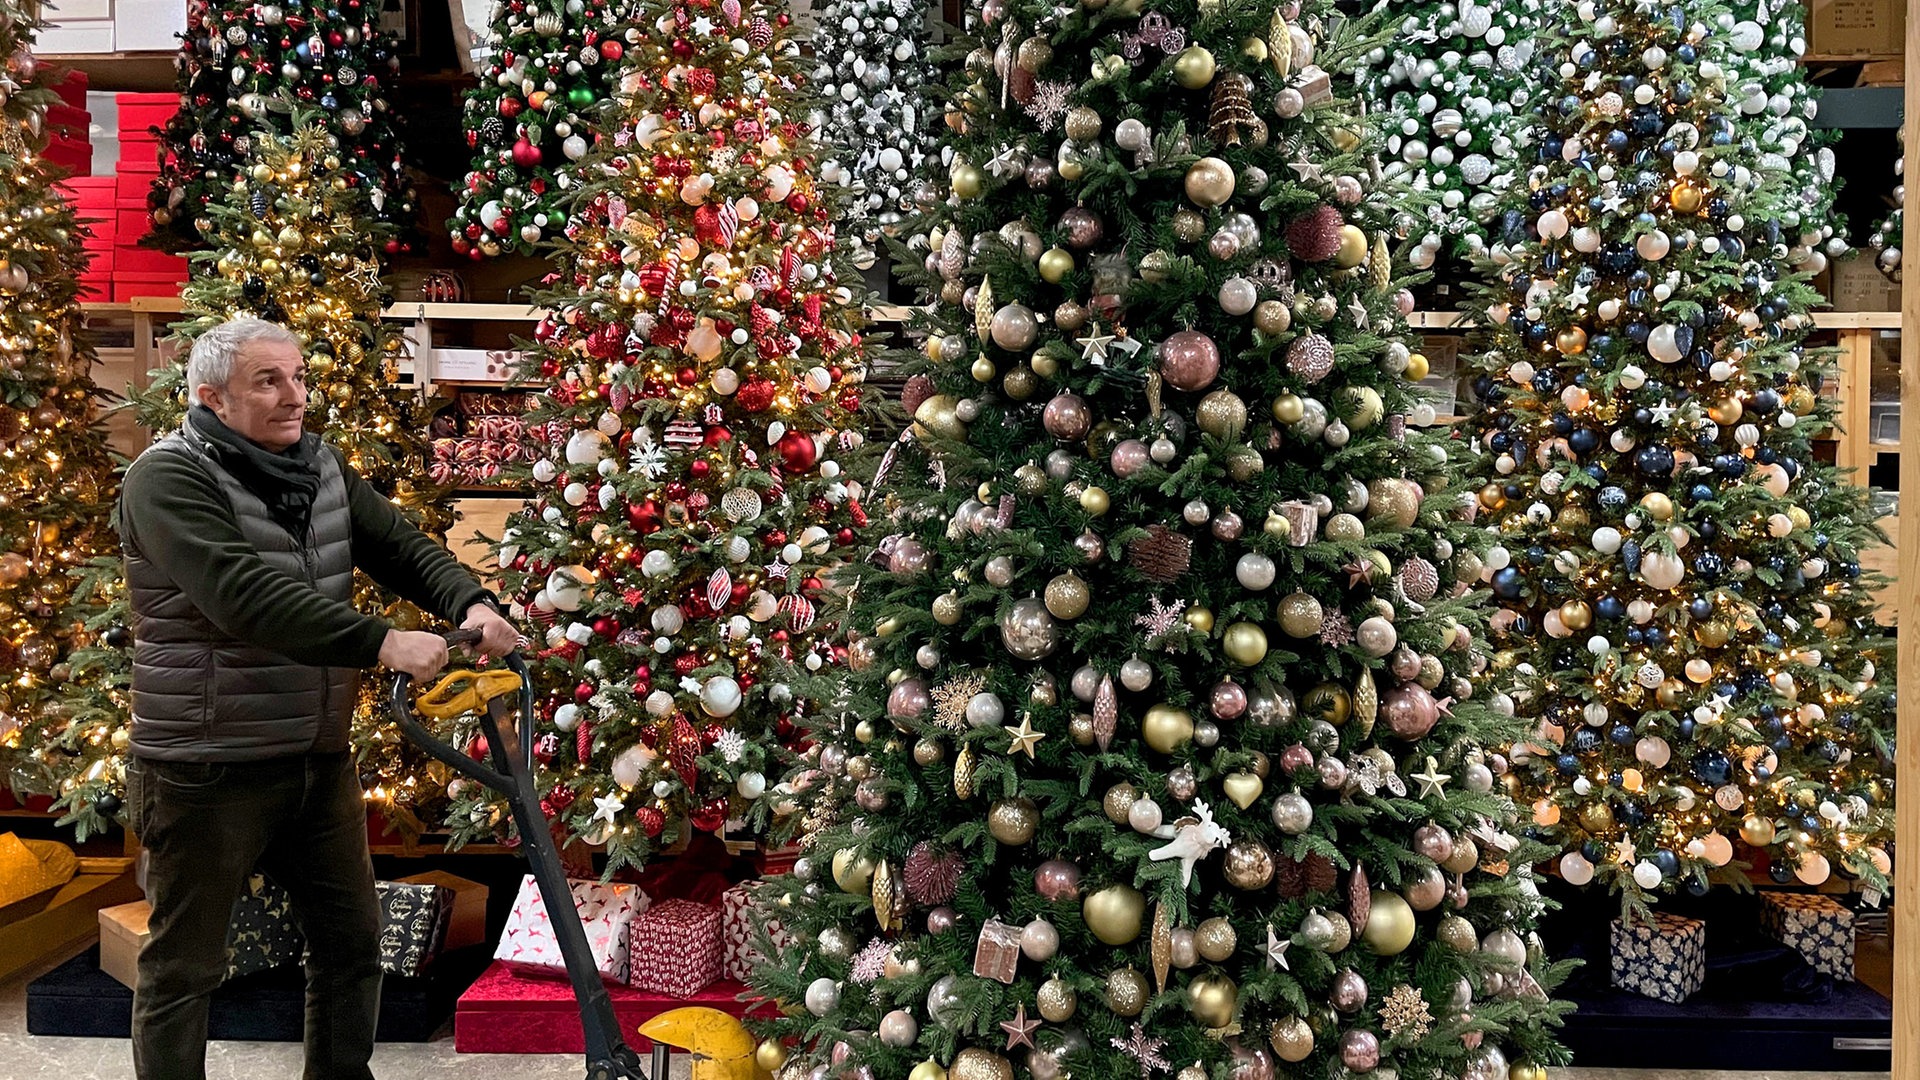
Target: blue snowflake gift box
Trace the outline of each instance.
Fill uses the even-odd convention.
[[[1839,980],[1854,981],[1854,914],[1833,898],[1824,895],[1785,892],[1765,892],[1761,898],[1761,928],[1770,936],[1799,952],[1810,966]]]
[[[1630,922],[1617,918],[1610,925],[1610,972],[1612,986],[1669,1003],[1681,1003],[1703,986],[1705,973],[1705,922],[1666,913],[1655,913],[1649,922]]]

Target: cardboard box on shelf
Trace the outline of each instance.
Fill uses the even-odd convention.
[[[1873,258],[1857,254],[1831,263],[1829,288],[1832,305],[1836,311],[1899,311],[1901,307],[1900,285],[1886,277],[1877,267]]]
[[[1812,0],[1807,20],[1808,55],[1826,57],[1853,56],[1898,56],[1904,52],[1906,0]]]

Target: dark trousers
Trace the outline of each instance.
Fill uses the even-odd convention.
[[[128,768],[128,791],[133,827],[150,854],[147,891],[152,907],[149,939],[140,954],[132,1036],[136,1071],[140,1080],[203,1080],[210,998],[224,979],[226,937],[232,906],[256,867],[287,890],[306,943],[305,1080],[367,1080],[374,1042],[381,981],[378,910],[367,838],[365,806],[351,755],[340,753],[225,764],[180,763],[135,759]]]

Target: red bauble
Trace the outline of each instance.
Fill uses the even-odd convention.
[[[468,755],[475,760],[484,762],[488,757],[490,746],[485,736],[476,736],[467,748]]]
[[[690,816],[691,823],[699,830],[711,832],[716,831],[723,827],[727,819],[728,803],[725,798],[718,798],[694,810]]]
[[[836,533],[835,540],[836,545],[843,547],[851,545],[856,540],[856,535],[851,528],[842,528]]]
[[[676,381],[682,386],[690,387],[696,385],[700,380],[700,370],[689,365],[678,370],[676,374]]]
[[[723,426],[715,426],[707,429],[703,435],[703,445],[708,448],[712,448],[732,439],[731,430]]]
[[[695,653],[684,653],[674,659],[674,668],[677,675],[686,676],[690,674],[701,666],[701,658]]]
[[[774,385],[770,380],[756,377],[749,379],[738,388],[735,396],[741,407],[750,413],[760,413],[772,405],[776,390]]]
[[[514,163],[523,168],[532,168],[537,166],[541,163],[542,157],[540,150],[525,138],[520,138],[514,144],[511,152]]]
[[[802,581],[801,586],[803,593],[809,596],[817,596],[824,588],[824,584],[820,578],[810,576]]]
[[[694,462],[689,466],[690,474],[697,479],[704,479],[711,473],[711,467],[710,463],[704,460],[699,460]]]
[[[777,442],[777,448],[788,470],[796,473],[811,470],[818,461],[818,452],[812,435],[797,431],[789,431]]]
[[[497,110],[503,118],[512,119],[520,113],[524,104],[520,99],[510,96],[505,96],[499,100]]]
[[[805,213],[809,205],[808,197],[804,193],[795,191],[786,200],[787,207],[795,213]]]
[[[674,480],[665,485],[664,493],[669,500],[679,501],[685,499],[689,490],[684,481]]]
[[[751,587],[743,582],[735,582],[731,587],[731,602],[735,604],[744,602],[752,592]]]
[[[617,61],[622,57],[624,50],[623,42],[617,40],[609,39],[600,43],[599,47],[602,57],[610,61]]]
[[[621,628],[618,622],[610,617],[603,616],[595,619],[592,625],[594,632],[599,636],[610,639],[617,636]]]
[[[576,685],[574,694],[576,701],[581,703],[585,703],[593,696],[595,689],[593,685],[588,683],[583,682]]]

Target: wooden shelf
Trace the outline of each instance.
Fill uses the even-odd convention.
[[[99,92],[158,92],[176,89],[176,50],[162,50],[85,54],[40,53],[37,58],[42,64],[51,64],[83,72],[88,76],[89,90]]]

